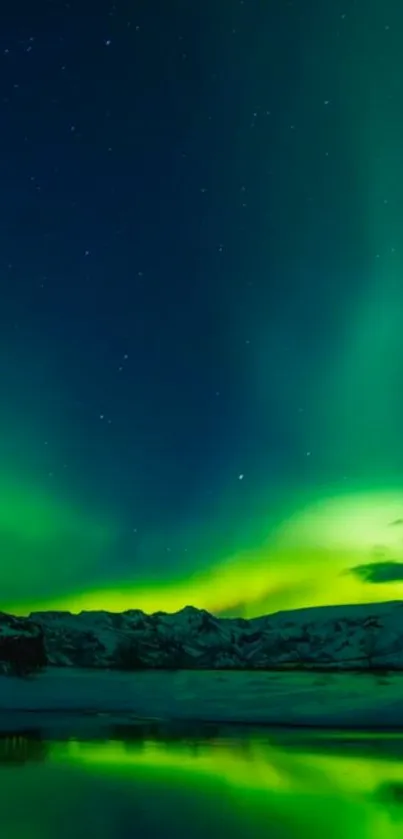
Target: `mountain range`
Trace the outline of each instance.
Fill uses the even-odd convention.
[[[241,618],[220,618],[190,606],[174,614],[160,612],[148,615],[136,609],[117,614],[106,611],[83,612],[79,614],[57,611],[35,612],[26,617],[16,617],[0,611],[0,672],[24,673],[47,666],[123,670],[157,669],[186,670],[310,670],[343,671],[403,670],[403,600],[394,602],[311,608],[281,612],[248,620]]]

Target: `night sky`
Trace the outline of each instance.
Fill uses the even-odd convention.
[[[207,0],[200,4],[177,0],[99,1],[18,0],[0,14],[0,393],[0,608],[24,613],[33,608],[179,609],[188,603],[222,614],[249,615],[314,604],[403,598],[403,5],[395,0]]]

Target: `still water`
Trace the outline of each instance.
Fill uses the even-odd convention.
[[[338,839],[400,839],[403,835],[403,739],[398,735],[353,737],[339,734],[314,737],[253,732],[237,734],[211,730],[201,735],[156,735],[130,732],[111,733],[106,740],[48,740],[35,736],[14,735],[0,738],[0,834],[8,839],[127,839],[134,837],[182,839],[228,839],[299,839],[303,837]]]

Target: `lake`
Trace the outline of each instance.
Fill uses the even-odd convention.
[[[228,729],[212,726],[195,729],[128,728],[116,727],[99,739],[49,739],[38,732],[0,737],[0,834],[8,839],[113,839],[170,837],[174,839],[264,839],[320,839],[400,839],[403,834],[403,737],[397,734],[365,735]]]

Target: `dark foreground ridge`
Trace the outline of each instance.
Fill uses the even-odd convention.
[[[25,618],[19,618],[0,612],[0,672],[24,674],[48,666],[128,670],[154,669],[213,670],[310,670],[343,671],[403,670],[403,601],[347,606],[320,607],[289,611],[247,620],[240,618],[216,618],[207,612],[189,606],[174,614],[158,613],[147,615],[136,609],[117,614],[105,611],[83,612],[77,615],[66,612],[36,612]]]

